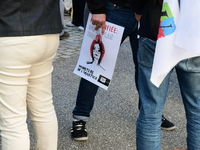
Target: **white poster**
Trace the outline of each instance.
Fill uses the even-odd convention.
[[[171,69],[180,61],[189,58],[193,57],[200,56],[200,48],[199,50],[200,44],[200,31],[198,26],[200,25],[199,17],[200,11],[200,0],[194,0],[190,1],[186,0],[180,0],[180,8],[179,10],[178,0],[164,0],[162,11],[162,16],[161,16],[159,32],[156,47],[153,65],[151,77],[151,81],[154,85],[158,87],[162,82]]]
[[[101,32],[101,28],[100,30],[95,30],[95,25],[92,25],[91,20],[91,15],[92,17],[91,13],[88,18],[87,26],[86,27],[83,40],[79,57],[77,64],[74,70],[74,73],[83,78],[107,90],[111,82],[117,58],[120,45],[122,36],[123,34],[124,28],[120,26],[107,22],[106,23],[106,29],[104,34],[102,36]]]

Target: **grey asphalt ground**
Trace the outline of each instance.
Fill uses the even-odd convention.
[[[95,105],[89,121],[86,125],[89,133],[89,139],[85,142],[77,142],[70,138],[70,130],[72,123],[72,111],[74,107],[80,78],[76,75],[72,73],[77,62],[83,35],[83,32],[78,30],[76,27],[68,27],[66,30],[70,33],[70,37],[60,42],[59,50],[54,62],[54,66],[52,86],[53,95],[54,102],[59,124],[59,129],[58,150],[136,150],[135,131],[136,127],[135,123],[138,115],[138,111],[137,107],[138,103],[138,95],[134,81],[134,67],[132,59],[132,55],[130,45],[128,40],[121,45],[113,78],[111,85],[107,91],[100,88],[96,97]],[[175,147],[182,148],[186,148],[186,142],[185,115],[178,85],[175,73],[172,73],[167,100],[164,111],[165,116],[177,126],[176,130],[172,131],[162,131],[162,150],[171,150]],[[29,128],[31,135],[31,149],[34,149],[34,135],[31,123],[28,119]],[[65,17],[66,21],[70,20],[70,17]]]

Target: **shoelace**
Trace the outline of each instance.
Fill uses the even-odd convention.
[[[84,129],[82,124],[77,124],[79,125],[75,125],[76,130],[83,130]]]
[[[75,122],[75,124],[73,130],[83,131],[87,131],[85,128],[85,124],[83,122],[77,121],[79,122]]]

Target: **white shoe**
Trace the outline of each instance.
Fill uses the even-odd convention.
[[[71,22],[69,22],[65,25],[71,27],[75,27],[77,25],[75,25]]]
[[[79,26],[78,29],[82,31],[85,29],[81,26]]]

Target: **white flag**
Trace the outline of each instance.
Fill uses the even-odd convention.
[[[160,21],[160,25],[157,43],[155,53],[152,71],[151,77],[151,81],[155,86],[159,87],[165,77],[178,62],[184,59],[193,57],[200,56],[200,29],[198,28],[200,24],[199,16],[200,12],[200,0],[194,0],[190,1],[186,0],[181,0],[181,5],[179,10],[178,0],[164,0],[163,4],[162,13]]]

